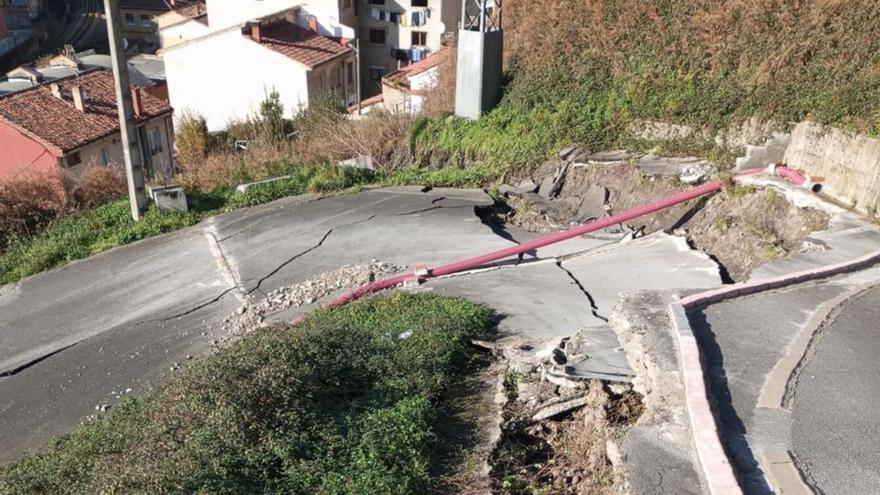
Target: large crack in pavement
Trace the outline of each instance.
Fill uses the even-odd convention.
[[[607,323],[609,319],[599,314],[599,309],[594,298],[580,281],[574,274],[563,266],[562,260],[556,259],[555,263],[557,267],[567,274],[567,275],[576,285],[588,300],[591,312],[593,316],[602,321]]]
[[[334,230],[334,228],[330,228],[325,233],[317,243],[310,247],[290,257],[267,274],[258,280],[256,286],[246,292],[247,296],[260,289],[263,283],[295,260],[321,247]]]

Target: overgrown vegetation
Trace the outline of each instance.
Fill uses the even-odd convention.
[[[877,56],[880,31],[880,10],[874,2],[815,1],[709,0],[705,2],[612,0],[580,0],[573,2],[511,0],[505,3],[505,56],[509,79],[502,103],[481,121],[433,120],[414,129],[419,161],[493,160],[503,164],[539,161],[563,146],[576,141],[594,147],[632,145],[631,124],[643,119],[685,124],[712,133],[753,117],[783,126],[807,118],[877,135],[880,131],[880,60]]]
[[[461,300],[434,296],[398,294],[384,298],[376,298],[331,311],[318,311],[296,327],[265,329],[198,363],[142,398],[128,399],[105,416],[85,423],[72,434],[56,439],[41,453],[32,455],[0,469],[0,492],[13,494],[156,493],[421,494],[430,486],[429,468],[438,446],[433,429],[442,392],[469,370],[473,355],[470,339],[489,337],[494,322],[489,310]]]

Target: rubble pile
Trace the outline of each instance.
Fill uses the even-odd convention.
[[[512,371],[513,375],[506,382],[509,400],[505,408],[501,439],[493,456],[493,475],[497,487],[508,493],[529,493],[533,486],[552,487],[552,493],[567,494],[589,493],[612,494],[621,474],[618,470],[617,446],[618,431],[634,423],[642,411],[642,397],[627,383],[615,383],[597,379],[568,380],[560,384],[548,380],[547,370],[566,366],[565,359],[555,354],[528,367],[517,367],[521,372]]]
[[[224,319],[224,333],[230,337],[239,337],[270,323],[270,317],[290,309],[312,304],[338,290],[357,287],[403,271],[405,267],[373,259],[370,263],[343,266],[336,270],[312,277],[298,284],[277,289],[271,292],[262,300],[245,304],[237,309],[235,313]]]

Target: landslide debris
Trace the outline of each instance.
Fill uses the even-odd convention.
[[[552,183],[553,195],[521,191],[522,187],[498,189],[505,191],[509,208],[500,219],[528,231],[543,233],[557,231],[597,218],[601,218],[666,197],[690,188],[692,183],[708,180],[711,170],[693,159],[666,159],[649,155],[645,157],[617,151],[591,154],[576,154],[567,160],[553,159],[542,165],[524,183]],[[649,233],[662,230],[685,235],[691,245],[711,256],[725,269],[728,282],[745,280],[755,267],[795,252],[817,248],[805,240],[809,234],[827,227],[829,219],[824,212],[814,209],[797,207],[773,189],[759,189],[748,186],[732,185],[719,194],[690,201],[638,218],[618,227],[617,232]],[[604,202],[597,200],[604,195]]]

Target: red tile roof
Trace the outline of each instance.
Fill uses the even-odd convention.
[[[353,51],[352,49],[344,45],[345,41],[343,38],[335,38],[324,36],[289,22],[282,22],[261,27],[262,36],[260,44],[284,55],[305,65],[310,69]]]
[[[78,81],[86,99],[86,112],[81,112],[74,107],[70,88],[77,83],[77,78],[73,77],[54,81],[60,85],[63,99],[54,98],[49,83],[0,98],[0,122],[4,122],[58,152],[63,153],[73,150],[119,131],[113,74],[107,71],[97,70],[79,75]],[[143,113],[135,118],[137,122],[143,122],[173,112],[169,103],[141,91]]]

